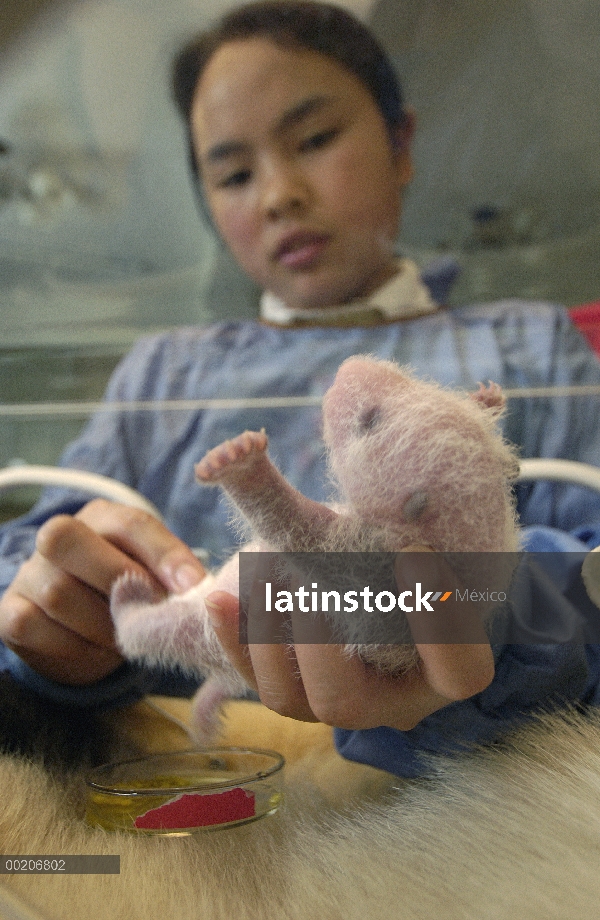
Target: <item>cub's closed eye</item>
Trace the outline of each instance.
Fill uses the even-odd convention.
[[[359,422],[359,430],[364,433],[372,430],[380,422],[381,414],[379,407],[373,406],[365,410],[360,417]]]

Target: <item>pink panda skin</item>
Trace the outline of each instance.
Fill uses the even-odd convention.
[[[359,356],[344,361],[323,401],[324,437],[329,453],[329,464],[343,504],[367,524],[383,524],[397,535],[394,548],[419,543],[445,552],[510,552],[519,548],[510,483],[519,472],[515,453],[499,436],[496,423],[504,405],[499,388],[493,384],[470,396],[461,396],[436,384],[421,381],[393,363]]]
[[[272,463],[267,452],[268,440],[265,432],[247,432],[210,450],[196,467],[197,479],[206,486],[220,485],[251,528],[254,542],[247,549],[301,552],[397,551],[417,543],[443,552],[513,552],[519,543],[510,484],[518,469],[515,455],[495,427],[504,402],[499,388],[493,385],[467,397],[419,380],[395,364],[361,355],[344,361],[325,397],[323,407],[324,435],[331,473],[338,490],[336,510],[306,498],[291,486]],[[244,692],[245,684],[229,663],[216,638],[204,600],[215,589],[238,594],[239,568],[236,554],[218,572],[184,594],[157,600],[151,584],[138,576],[123,576],[113,587],[111,605],[118,645],[126,658],[166,666],[177,666],[207,679],[196,695],[193,718],[196,738],[205,743],[216,730],[218,706],[226,697]],[[348,646],[348,650],[388,673],[400,673],[414,666],[418,658],[414,646]]]
[[[229,663],[218,640],[206,610],[205,599],[212,591],[221,590],[237,595],[239,588],[239,567],[236,554],[214,575],[209,573],[199,585],[180,595],[172,595],[164,599],[157,597],[151,581],[136,573],[126,573],[115,582],[111,594],[111,611],[115,627],[117,643],[127,659],[165,668],[179,667],[184,673],[207,678],[196,695],[193,710],[192,727],[195,738],[199,743],[208,741],[216,732],[219,726],[218,714],[221,705],[228,697],[243,695],[247,689],[245,682]]]

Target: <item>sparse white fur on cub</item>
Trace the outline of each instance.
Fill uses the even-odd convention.
[[[492,384],[467,397],[420,380],[393,363],[360,355],[343,362],[323,403],[324,436],[332,476],[337,487],[335,510],[305,497],[289,484],[268,458],[266,433],[247,431],[209,451],[196,468],[197,478],[203,484],[221,486],[251,528],[254,541],[247,549],[298,552],[398,551],[416,543],[447,553],[515,552],[519,546],[511,484],[518,471],[516,455],[497,430],[497,422],[505,404],[500,388]],[[124,575],[114,586],[111,603],[119,646],[127,658],[170,667],[177,666],[207,679],[196,697],[195,722],[198,739],[207,740],[214,730],[216,709],[223,698],[243,692],[246,686],[228,662],[213,631],[203,600],[216,589],[239,593],[238,555],[187,593],[158,601],[151,584],[138,576]],[[377,667],[399,672],[413,666],[417,660],[414,646],[357,646],[354,650]]]

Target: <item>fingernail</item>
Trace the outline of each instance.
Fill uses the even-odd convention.
[[[197,569],[189,563],[184,563],[175,570],[173,574],[173,578],[176,585],[182,592],[190,589],[198,584],[202,579],[202,578]]]
[[[226,618],[224,617],[222,608],[214,599],[214,595],[210,595],[203,600],[209,613],[209,615],[214,627],[218,628],[224,626],[226,623]]]

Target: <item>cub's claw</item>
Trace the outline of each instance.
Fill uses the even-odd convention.
[[[491,381],[488,386],[480,382],[478,391],[470,395],[473,400],[486,408],[501,412],[505,404],[505,399],[501,386]]]

